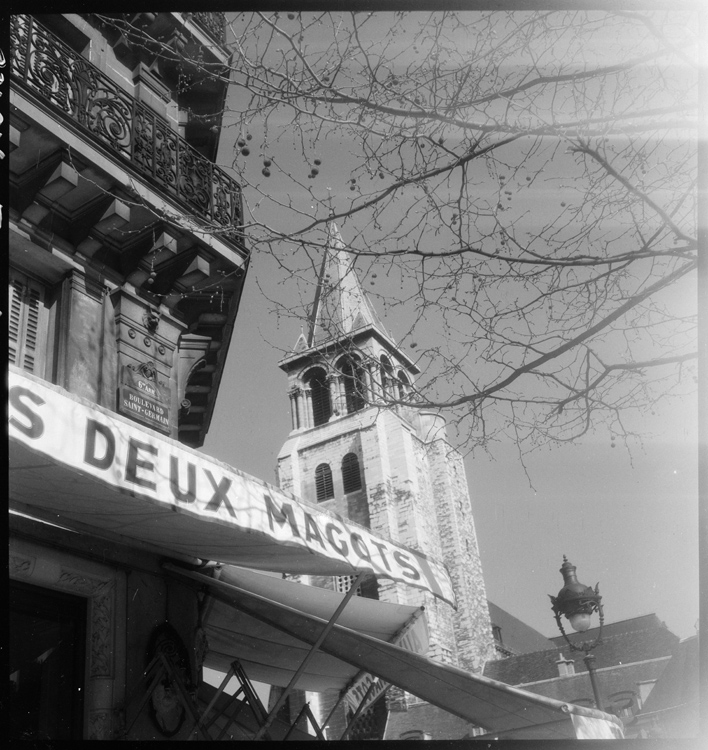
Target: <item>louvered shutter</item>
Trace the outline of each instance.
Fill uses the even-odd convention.
[[[44,313],[44,290],[41,284],[18,272],[13,271],[10,280],[9,321],[8,325],[9,333],[8,356],[11,363],[31,373],[40,374],[40,366],[43,360],[43,352],[46,323]]]
[[[9,360],[11,364],[19,365],[18,357],[20,348],[23,310],[24,284],[18,279],[13,279],[10,281],[9,318],[9,339],[8,350]]]
[[[331,469],[328,464],[321,464],[316,467],[315,474],[316,497],[318,502],[330,499],[334,497],[334,493]]]
[[[360,468],[358,458],[355,454],[350,453],[345,455],[342,461],[342,471],[343,489],[345,494],[357,491],[361,489],[362,485]]]

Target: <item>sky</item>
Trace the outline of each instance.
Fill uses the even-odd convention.
[[[551,448],[525,459],[533,487],[529,483],[513,445],[491,446],[491,457],[482,453],[466,457],[465,464],[488,598],[548,637],[557,634],[547,594],[557,594],[563,584],[559,571],[564,553],[577,567],[578,580],[592,586],[599,581],[607,623],[655,612],[680,638],[694,634],[698,615],[697,454],[696,402],[689,400],[655,408],[655,415],[645,415],[645,430],[655,435],[630,456],[619,441],[613,449],[609,440],[589,437],[578,444]],[[265,481],[275,483],[276,458],[291,429],[287,379],[278,366],[284,348],[293,347],[301,329],[294,320],[279,321],[258,288],[269,278],[269,258],[255,258],[249,274],[204,452]]]
[[[521,461],[514,444],[500,442],[466,456],[465,463],[488,599],[549,637],[558,634],[547,594],[557,594],[563,583],[559,570],[564,554],[576,565],[580,582],[593,586],[599,581],[607,623],[655,612],[681,638],[695,634],[698,616],[697,425],[695,397],[657,404],[651,412],[631,417],[645,436],[643,446],[634,445],[630,452],[620,440],[613,446],[607,433],[587,435],[579,443],[542,449]],[[291,429],[286,377],[277,363],[294,345],[300,332],[300,322],[280,312],[268,298],[296,303],[295,291],[287,286],[271,255],[254,252],[204,452],[248,473],[274,484],[277,456]],[[220,162],[228,165],[237,132],[227,128],[222,134]],[[344,157],[330,169],[328,178],[345,184],[350,166]],[[281,164],[286,158],[287,140],[276,148]],[[272,177],[266,187],[276,195],[281,186]],[[386,326],[386,313],[375,296],[373,300]],[[326,164],[332,163],[336,144],[330,144]],[[344,225],[341,233],[346,244],[349,230]],[[394,336],[402,330],[390,321]]]

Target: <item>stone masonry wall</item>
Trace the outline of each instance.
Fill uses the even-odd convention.
[[[306,502],[316,505],[315,470],[320,463],[328,463],[332,472],[335,499],[339,502],[330,509],[347,516],[347,503],[342,501],[345,497],[343,490],[341,463],[346,454],[353,453],[358,456],[362,475],[362,485],[367,484],[366,471],[362,453],[359,429],[361,422],[359,415],[352,415],[342,419],[334,420],[328,424],[300,434],[291,435],[279,456],[276,472],[278,485],[283,489],[291,492]]]
[[[391,412],[381,412],[373,426],[362,433],[362,447],[367,475],[367,487],[372,530],[439,559],[443,557],[439,526],[434,506],[430,467],[426,448],[407,423]],[[424,606],[430,635],[429,657],[447,663],[455,663],[454,609],[425,591],[384,579],[379,579],[380,598],[385,601]],[[389,704],[409,703],[418,700],[410,696],[403,699],[402,692],[392,688],[389,692]]]
[[[437,514],[443,551],[442,558],[450,572],[458,601],[458,608],[454,616],[458,666],[474,672],[480,672],[486,660],[494,658],[494,645],[488,610],[486,592],[463,459],[446,441],[439,438],[426,446],[429,462],[435,508]]]
[[[444,439],[444,428],[426,432],[423,440],[412,424],[391,410],[367,410],[290,437],[279,458],[278,477],[280,486],[314,504],[316,496],[314,481],[315,467],[327,462],[332,470],[335,497],[320,505],[370,527],[372,531],[443,561],[449,569],[458,600],[458,610],[422,590],[383,578],[378,579],[379,598],[383,601],[424,607],[429,631],[429,658],[476,672],[482,670],[485,660],[495,656],[483,578],[463,461]],[[364,489],[358,493],[342,494],[341,459],[350,451],[359,457]],[[388,710],[401,712],[422,702],[392,686],[387,693]],[[329,719],[335,737],[343,728],[344,714],[343,709]],[[335,700],[335,695],[321,695],[319,700],[323,719]],[[332,579],[318,581],[319,585],[332,586]]]

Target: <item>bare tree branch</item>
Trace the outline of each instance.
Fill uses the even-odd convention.
[[[575,439],[601,427],[628,434],[626,415],[693,388],[695,348],[697,62],[698,38],[695,12],[663,11],[601,11],[373,13],[242,13],[229,16],[232,88],[224,115],[222,160],[243,186],[247,215],[242,223],[255,257],[251,273],[281,320],[291,321],[295,334],[309,318],[330,221],[337,221],[356,272],[397,340],[422,371],[402,398],[387,397],[385,406],[400,409],[440,408],[469,447],[504,437],[529,447]],[[101,17],[138,41],[142,34],[126,17]],[[152,45],[156,55],[174,55],[168,45]],[[204,75],[225,76],[202,65]]]

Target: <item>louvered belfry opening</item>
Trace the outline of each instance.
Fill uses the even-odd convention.
[[[360,363],[355,359],[346,358],[340,361],[340,367],[344,387],[346,406],[346,410],[348,414],[354,413],[363,409],[366,405],[365,398],[365,387],[363,373]]]
[[[380,376],[382,389],[385,397],[390,397],[393,395],[391,392],[394,380],[392,364],[386,355],[381,355],[380,360]]]
[[[326,374],[324,370],[320,368],[316,368],[309,373],[306,380],[311,390],[311,397],[313,417],[313,422],[315,426],[327,423],[331,417],[332,411],[329,387]]]
[[[359,461],[357,455],[353,453],[349,453],[344,456],[341,466],[342,470],[343,490],[345,494],[360,490],[362,487],[361,475]]]
[[[399,370],[397,374],[398,388],[398,395],[399,399],[403,400],[407,397],[409,390],[410,386],[410,382],[406,374],[403,370]]]
[[[315,480],[316,496],[317,502],[322,502],[326,500],[334,498],[334,489],[331,469],[328,464],[323,463],[317,466],[315,472]]]

